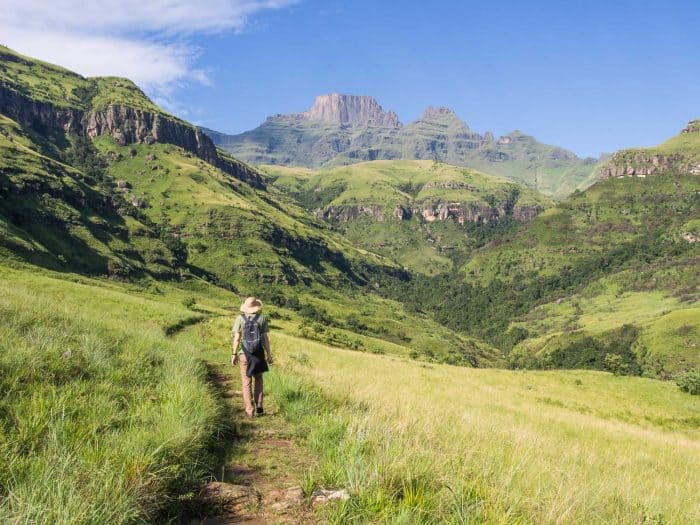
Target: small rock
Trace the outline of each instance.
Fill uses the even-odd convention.
[[[157,157],[156,156],[154,153],[150,153],[146,155],[145,160],[149,162],[155,161]]]
[[[136,207],[137,208],[144,208],[145,206],[145,201],[136,197],[133,197],[130,202],[131,202],[132,206]]]
[[[117,188],[122,189],[127,189],[131,187],[127,180],[117,180],[116,183]]]
[[[144,143],[148,145],[153,145],[151,144],[155,143],[155,139],[153,136],[149,135],[145,137],[144,142]]]
[[[244,485],[236,485],[218,481],[209,483],[202,488],[199,494],[199,500],[206,505],[222,508],[227,511],[241,513],[247,508],[254,506],[258,504],[258,499],[257,495],[252,487]]]
[[[334,490],[318,489],[314,491],[311,497],[311,503],[315,506],[324,504],[332,500],[346,500],[350,498],[349,494],[346,489]]]
[[[698,242],[698,236],[691,232],[683,232],[682,235],[684,240],[689,243],[692,244]]]
[[[299,487],[292,487],[284,490],[274,490],[267,494],[263,499],[263,505],[273,510],[284,510],[301,504],[303,500],[303,490]]]

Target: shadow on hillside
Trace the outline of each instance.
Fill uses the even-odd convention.
[[[188,479],[181,480],[171,489],[171,501],[156,522],[184,524],[198,523],[202,519],[217,514],[217,509],[209,508],[203,505],[199,497],[200,490],[208,483],[212,481],[230,482],[230,473],[226,466],[232,457],[239,457],[244,454],[246,445],[253,437],[254,426],[251,420],[247,419],[240,405],[240,395],[232,387],[236,384],[236,374],[223,371],[224,366],[205,362],[210,389],[218,403],[218,415],[215,430],[211,437],[207,449],[202,455],[201,463]],[[252,471],[246,474],[255,477],[259,474]]]

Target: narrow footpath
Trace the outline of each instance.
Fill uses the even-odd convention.
[[[247,418],[243,409],[238,368],[212,363],[210,370],[210,379],[214,387],[225,401],[231,420],[234,435],[239,436],[226,449],[224,460],[212,481],[203,486],[198,496],[200,506],[204,513],[204,517],[189,519],[187,525],[225,525],[244,524],[255,525],[278,524],[319,524],[310,507],[310,499],[304,494],[301,483],[307,470],[314,465],[315,459],[304,449],[294,442],[294,435],[289,424],[278,411],[273,398],[267,396],[265,402],[265,415]]]

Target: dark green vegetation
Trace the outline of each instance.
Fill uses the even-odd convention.
[[[256,129],[234,136],[206,130],[216,144],[241,159],[251,163],[316,168],[337,166],[375,160],[435,160],[454,165],[467,167],[523,183],[547,195],[561,200],[577,189],[584,189],[596,180],[599,165],[596,159],[581,159],[565,149],[540,143],[534,138],[517,131],[496,139],[489,133],[482,136],[473,131],[448,108],[428,108],[418,120],[402,126],[391,120],[382,124],[368,116],[359,115],[359,120],[349,124],[326,117],[320,119],[313,110],[327,97],[322,96],[308,113],[273,116]],[[345,107],[347,97],[339,94],[337,113],[342,114],[353,109]],[[359,97],[367,100],[366,105],[379,105],[370,97]]]
[[[591,368],[669,378],[675,373],[700,366],[699,338],[695,330],[700,316],[700,255],[698,243],[689,241],[686,235],[700,214],[700,179],[686,175],[659,175],[643,179],[637,178],[603,181],[543,214],[521,230],[476,251],[460,271],[435,277],[407,275],[403,279],[393,278],[383,284],[387,295],[434,313],[442,324],[474,334],[509,352],[509,362],[516,367],[569,368]]]

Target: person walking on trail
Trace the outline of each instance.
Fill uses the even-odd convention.
[[[246,415],[251,418],[256,414],[260,415],[264,414],[263,401],[263,373],[269,370],[268,365],[273,363],[268,334],[269,330],[268,319],[261,313],[262,307],[262,302],[254,297],[248,297],[240,307],[241,314],[235,318],[232,329],[233,334],[232,365],[240,364],[243,397]]]

